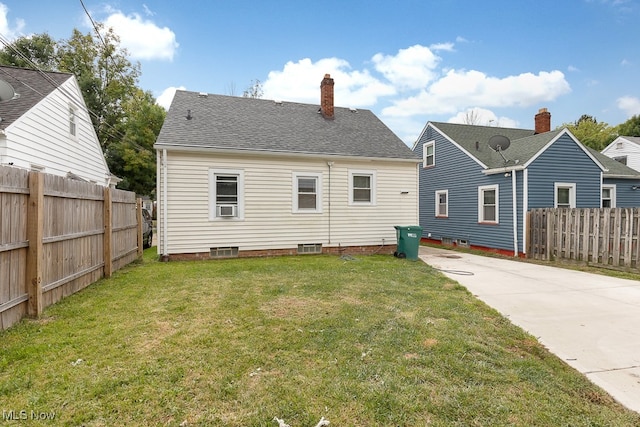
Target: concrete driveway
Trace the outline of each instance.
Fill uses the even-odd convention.
[[[420,247],[419,258],[431,266],[443,270],[444,274],[466,287],[470,292],[536,338],[553,353],[601,387],[622,404],[635,411],[640,412],[640,281],[621,279],[564,269],[521,262],[480,256],[428,247]]]

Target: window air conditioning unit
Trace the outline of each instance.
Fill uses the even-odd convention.
[[[217,215],[221,217],[235,217],[237,212],[237,206],[235,205],[218,205],[217,208],[218,210]]]

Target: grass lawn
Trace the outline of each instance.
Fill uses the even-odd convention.
[[[0,335],[0,407],[5,425],[129,426],[278,426],[274,416],[295,427],[314,427],[323,416],[335,426],[640,426],[640,415],[615,403],[610,396],[549,352],[534,339],[471,295],[466,289],[424,264],[387,256],[375,256],[344,260],[335,256],[311,256],[159,263],[153,249],[145,251],[144,262],[128,267],[47,309],[41,319],[24,321]]]

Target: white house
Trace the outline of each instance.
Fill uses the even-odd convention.
[[[104,186],[114,186],[117,180],[109,170],[75,76],[66,73],[48,72],[5,66],[0,66],[0,165],[7,165],[95,183]]]
[[[304,104],[180,91],[176,93],[156,143],[158,172],[157,176],[158,252],[165,259],[203,259],[233,256],[252,256],[312,253],[393,253],[396,242],[395,225],[409,225],[418,223],[418,165],[420,161],[403,142],[370,111],[333,107],[333,79],[326,74],[321,84],[321,105]]]
[[[624,136],[619,136],[610,144],[606,148],[602,150],[602,153],[611,158],[620,162],[637,171],[640,171],[640,137]]]

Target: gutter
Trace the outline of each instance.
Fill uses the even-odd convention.
[[[418,158],[404,157],[372,157],[341,153],[326,153],[299,151],[256,149],[257,148],[237,149],[231,149],[226,147],[189,145],[181,145],[155,144],[153,148],[165,150],[192,152],[201,152],[208,153],[213,152],[227,154],[254,154],[278,156],[280,157],[284,154],[293,157],[320,158],[325,160],[329,157],[339,160],[353,160],[355,159],[367,161],[392,161],[414,163],[421,163],[422,159]]]

